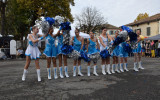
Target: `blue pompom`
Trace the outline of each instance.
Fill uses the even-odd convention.
[[[91,59],[87,56],[87,52],[86,52],[82,50],[80,51],[81,57],[84,61],[89,62],[90,60]]]
[[[133,41],[137,41],[137,34],[133,32],[133,30],[126,26],[122,26],[122,28],[121,26],[122,30],[126,30],[127,31],[130,38],[131,43]]]
[[[109,50],[104,49],[106,50],[101,51],[100,54],[101,57],[104,58],[110,57],[110,55],[108,51]]]
[[[54,19],[50,17],[45,17],[45,20],[49,23],[50,27],[55,23],[55,19]]]
[[[73,47],[70,45],[65,44],[63,45],[62,45],[61,49],[63,54],[68,54],[72,52],[73,51]]]
[[[121,26],[121,29],[124,30],[126,30],[129,34],[129,32],[133,32],[133,30],[126,26]]]
[[[113,45],[116,46],[123,42],[124,42],[124,41],[122,37],[117,37],[114,41]]]
[[[63,31],[64,30],[71,30],[70,22],[63,22],[65,23],[61,23],[60,25]]]
[[[127,43],[125,43],[123,44],[124,50],[125,52],[130,53],[132,52],[131,46]]]

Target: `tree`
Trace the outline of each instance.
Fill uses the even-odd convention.
[[[74,0],[17,0],[17,1],[20,6],[20,8],[24,9],[24,8],[28,10],[28,12],[32,13],[32,17],[31,15],[30,18],[32,21],[32,25],[34,25],[34,21],[40,16],[45,16],[54,17],[58,15],[62,16],[69,20],[69,21],[73,22],[73,17],[71,13],[70,5],[74,6],[75,4],[74,5]]]
[[[89,33],[90,30],[95,30],[100,26],[107,23],[107,22],[103,16],[102,15],[100,11],[98,10],[96,9],[98,8],[92,7],[85,7],[80,14],[76,15],[75,14],[75,19],[77,23],[76,22],[77,27],[78,27],[83,31]]]
[[[140,13],[134,21],[135,22],[146,18],[149,17],[149,14],[147,13],[142,14],[144,13]]]
[[[35,24],[35,20],[41,16],[47,17],[46,16],[50,17],[54,17],[58,15],[64,17],[70,21],[73,22],[73,17],[71,13],[70,5],[74,6],[74,0],[8,0],[8,2],[6,8],[6,23],[5,23],[7,28],[5,29],[6,33],[11,34],[13,34],[17,40],[21,39],[22,40],[24,35],[26,37],[30,30],[29,29],[31,28],[28,28],[32,26]]]

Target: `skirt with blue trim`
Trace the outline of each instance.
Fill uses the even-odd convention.
[[[113,51],[111,55],[111,56],[115,56],[118,57],[119,55],[119,46],[116,46]]]
[[[45,55],[48,57],[56,57],[57,55],[57,48],[54,46],[46,46],[46,47],[43,53]]]
[[[141,45],[139,43],[137,48],[132,50],[133,53],[141,53]]]
[[[128,57],[128,52],[126,52],[124,48],[122,47],[124,46],[119,46],[119,56],[122,57]]]
[[[40,58],[41,53],[38,48],[37,46],[33,46],[29,45],[26,50],[25,53],[26,56],[30,56],[31,59],[35,59]]]

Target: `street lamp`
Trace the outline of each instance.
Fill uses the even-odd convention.
[[[5,9],[7,0],[1,0],[1,32],[2,36],[5,35]]]

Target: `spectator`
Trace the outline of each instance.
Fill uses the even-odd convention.
[[[142,57],[145,57],[145,47],[143,43],[142,46]]]
[[[160,40],[158,40],[158,50],[157,48],[158,57],[160,57]]]
[[[155,44],[153,40],[152,39],[151,46],[151,57],[154,58],[155,58]]]
[[[146,57],[150,57],[150,41],[147,41],[146,44],[146,55],[145,53]]]
[[[18,56],[21,56],[19,57],[24,58],[24,52],[22,48],[19,48],[18,51]]]

